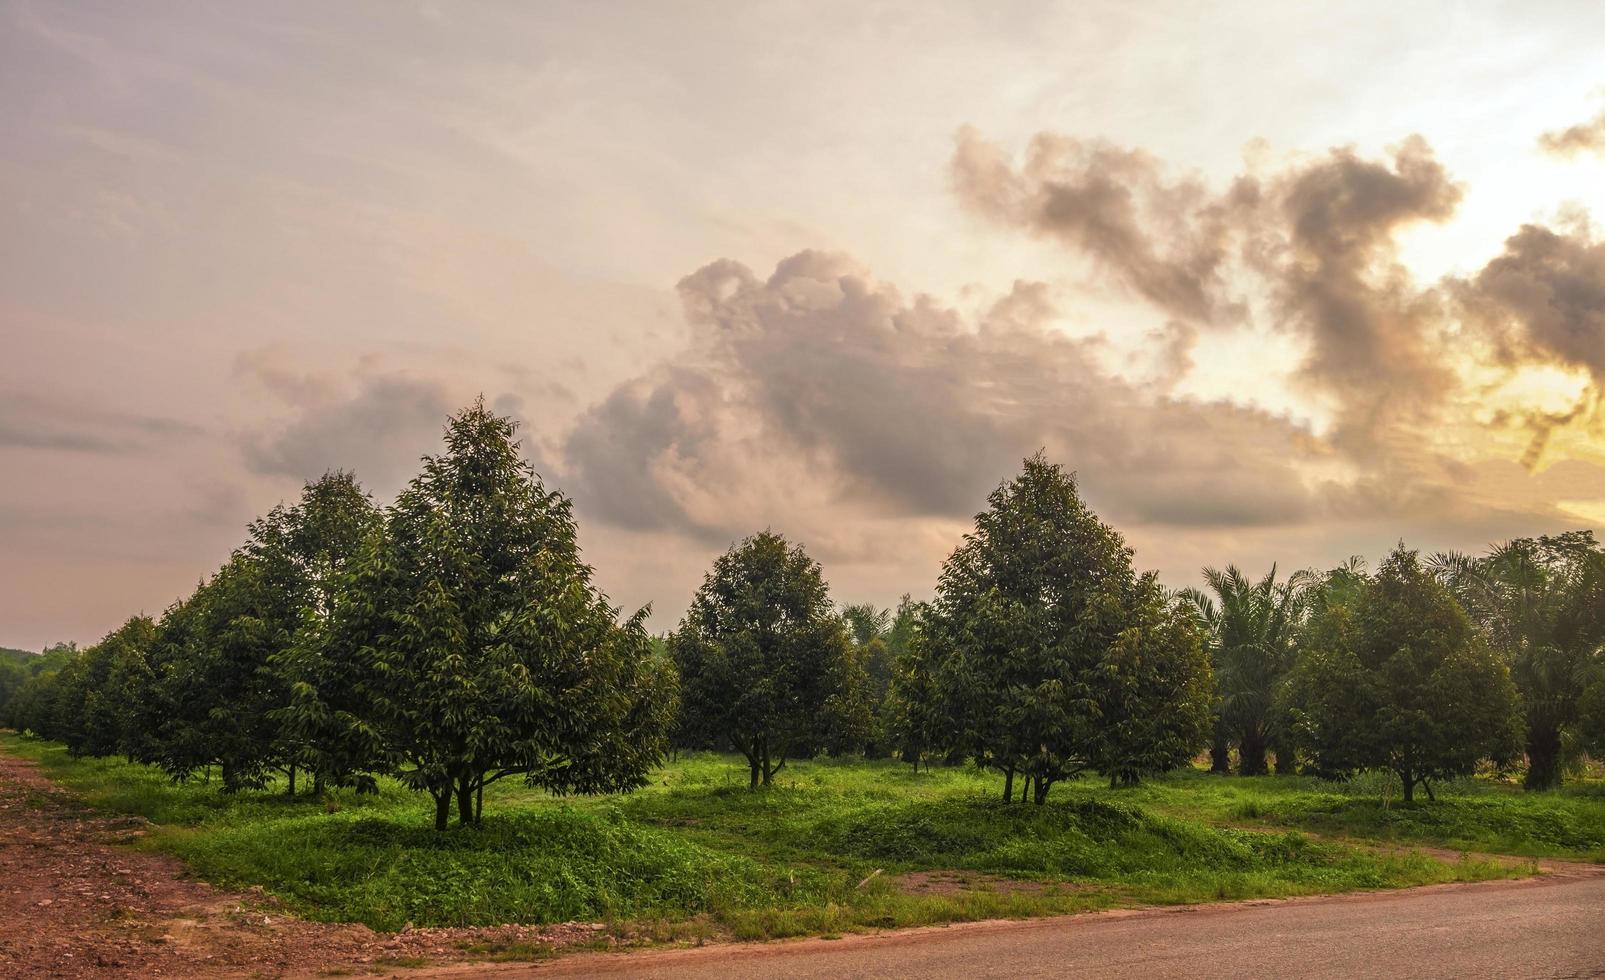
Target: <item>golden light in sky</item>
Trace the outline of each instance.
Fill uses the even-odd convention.
[[[1590,500],[1563,500],[1557,501],[1557,505],[1561,510],[1597,527],[1605,527],[1605,498]]]

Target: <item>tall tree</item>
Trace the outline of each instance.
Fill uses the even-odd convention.
[[[271,569],[237,552],[215,575],[164,617],[160,641],[155,644],[162,714],[157,723],[156,762],[177,780],[214,765],[220,768],[224,792],[262,787],[285,763],[278,750],[278,726],[273,713],[287,701],[285,685],[270,663],[270,657],[287,645],[296,613],[290,599],[272,578]]]
[[[148,707],[157,697],[156,678],[150,659],[160,637],[160,626],[149,617],[139,616],[129,620],[116,634],[118,641],[112,650],[107,673],[96,710],[103,720],[101,731],[106,734],[100,746],[106,753],[118,752],[131,762],[152,756],[154,733]]]
[[[1490,650],[1452,595],[1423,567],[1417,554],[1400,547],[1386,560],[1374,579],[1350,569],[1339,569],[1322,584],[1311,625],[1287,690],[1296,735],[1322,771],[1337,773],[1370,768],[1391,770],[1398,775],[1407,802],[1420,785],[1433,797],[1432,780],[1471,773],[1481,760],[1508,761],[1520,750],[1521,722],[1517,693],[1507,665]]]
[[[891,626],[893,615],[892,610],[879,608],[870,603],[857,603],[844,606],[841,614],[855,644],[859,646],[865,646],[878,638],[883,638]]]
[[[748,760],[751,787],[767,786],[792,753],[820,743],[826,736],[832,699],[851,695],[839,686],[851,672],[846,666],[853,650],[841,617],[835,614],[819,565],[780,535],[767,530],[745,540],[717,559],[668,643],[681,679],[683,724],[707,737],[730,745]]]
[[[318,707],[341,696],[334,688],[344,679],[319,656],[323,633],[341,593],[340,585],[354,561],[381,527],[381,514],[352,474],[345,471],[332,471],[305,485],[299,501],[293,506],[280,505],[252,524],[242,553],[261,566],[269,580],[287,599],[279,608],[289,618],[281,624],[283,645],[269,654],[270,663],[286,687],[273,716],[277,726],[274,750],[288,774],[288,791],[294,794],[297,769],[312,772],[315,793],[327,783],[348,784],[373,760],[349,758],[342,750],[339,725]],[[326,699],[320,703],[317,692],[321,688]]]
[[[906,597],[899,606],[892,634],[895,650],[884,712],[884,724],[887,742],[898,751],[903,761],[912,764],[917,772],[927,753],[944,749],[951,739],[933,675],[933,659],[921,625],[923,605],[914,603]]]
[[[1279,733],[1276,708],[1278,688],[1295,660],[1297,634],[1301,626],[1305,579],[1303,575],[1278,583],[1275,567],[1260,580],[1250,581],[1235,565],[1223,569],[1209,568],[1202,570],[1208,590],[1187,589],[1181,594],[1196,611],[1206,632],[1217,692],[1215,735],[1211,751],[1213,771],[1225,771],[1224,748],[1237,744],[1242,775],[1262,775],[1268,772],[1266,753]],[[1287,768],[1290,752],[1278,752],[1278,771]]]
[[[845,701],[851,708],[843,713],[843,722],[832,723],[832,752],[844,741],[842,734],[856,739],[856,747],[873,757],[884,755],[886,750],[886,702],[893,671],[895,628],[899,625],[896,612],[865,603],[846,605],[841,612],[854,646],[851,675],[841,687],[847,691],[856,691],[856,696]],[[904,605],[909,597],[903,596]]]
[[[876,732],[876,719],[880,704],[875,700],[869,668],[871,657],[884,652],[884,645],[877,640],[866,646],[849,645],[833,667],[833,674],[829,681],[829,694],[822,712],[818,745],[832,756],[860,754],[872,748]]]
[[[132,618],[83,653],[80,658],[84,668],[81,678],[82,687],[71,694],[76,717],[64,740],[74,754],[105,756],[117,754],[136,755],[142,735],[137,723],[136,708],[148,694],[151,676],[145,660],[158,635],[156,624],[149,617],[138,616]]]
[[[1173,769],[1186,763],[1197,751],[1209,729],[1213,688],[1208,655],[1190,612],[1161,587],[1154,572],[1139,576],[1129,597],[1125,623],[1095,674],[1096,703],[1104,725],[1090,755],[1091,767],[1109,777],[1111,786],[1135,785],[1143,775]]]
[[[1183,763],[1203,740],[1209,717],[1209,668],[1190,616],[1165,598],[1152,575],[1138,576],[1122,537],[1085,507],[1072,476],[1039,455],[1026,460],[1022,474],[997,488],[962,544],[945,563],[925,625],[943,711],[962,748],[984,765],[1004,772],[1004,798],[1012,798],[1014,775],[1024,775],[1036,803],[1043,803],[1054,784],[1090,768],[1103,768],[1113,779],[1128,780]]]
[[[224,791],[263,786],[275,772],[286,774],[288,792],[295,793],[298,770],[313,768],[319,789],[325,774],[316,729],[293,711],[296,685],[305,682],[318,665],[295,657],[297,637],[326,621],[344,563],[377,524],[377,511],[349,473],[333,472],[305,485],[299,503],[277,506],[248,526],[248,538],[217,575],[165,618],[159,658],[148,666],[159,679],[161,711],[154,723],[156,734],[136,753],[151,757],[177,778],[215,764],[221,767]]]
[[[1577,733],[1582,698],[1591,678],[1605,665],[1605,553],[1589,531],[1515,540],[1496,547],[1480,559],[1457,554],[1437,555],[1431,565],[1487,635],[1488,642],[1509,663],[1522,698],[1525,721],[1526,788],[1537,790],[1552,788],[1562,781],[1564,747]]]
[[[554,792],[601,792],[634,789],[660,760],[673,703],[673,680],[654,657],[643,625],[646,609],[621,622],[581,559],[569,499],[545,487],[520,454],[515,422],[486,410],[481,401],[448,420],[444,454],[425,458],[423,469],[386,512],[386,528],[344,583],[348,596],[335,602],[322,653],[353,675],[360,702],[350,714],[358,738],[371,738],[402,780],[435,798],[435,828],[445,829],[454,797],[461,824],[481,820],[484,787],[512,775]]]

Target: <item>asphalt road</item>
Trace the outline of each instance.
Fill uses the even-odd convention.
[[[651,953],[583,955],[497,973],[499,977],[623,976],[689,980],[717,977],[764,978],[949,977],[970,979],[1031,977],[1248,978],[1259,977],[1605,977],[1605,874],[1581,870],[1533,880],[1430,887],[1397,892],[1092,915],[1020,922],[987,923],[791,943],[746,944]]]

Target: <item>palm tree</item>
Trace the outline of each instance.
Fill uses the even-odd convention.
[[[1224,569],[1204,568],[1203,573],[1209,592],[1188,588],[1180,594],[1193,608],[1207,634],[1218,693],[1215,735],[1211,750],[1213,772],[1227,772],[1229,747],[1234,741],[1238,745],[1241,775],[1264,775],[1268,770],[1265,752],[1279,741],[1280,727],[1276,722],[1275,709],[1278,686],[1293,664],[1298,630],[1302,621],[1310,577],[1303,571],[1278,584],[1274,565],[1265,578],[1252,582],[1233,564]],[[1285,751],[1277,751],[1277,769],[1283,772],[1291,761]]]
[[[1507,659],[1523,699],[1528,766],[1524,784],[1528,789],[1548,789],[1560,784],[1568,743],[1579,720],[1579,701],[1588,682],[1605,670],[1605,553],[1588,530],[1552,536],[1518,539],[1498,546],[1481,559],[1451,552],[1433,557],[1432,568],[1482,628],[1491,645]]]

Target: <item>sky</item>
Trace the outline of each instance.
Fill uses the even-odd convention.
[[[583,3],[0,3],[0,646],[93,641],[134,613],[158,613],[222,564],[250,521],[330,468],[349,468],[384,503],[438,447],[445,417],[478,397],[520,420],[524,449],[544,480],[571,495],[595,579],[626,612],[651,602],[653,629],[672,629],[715,554],[767,527],[807,546],[842,602],[923,597],[989,492],[1038,449],[1075,472],[1087,500],[1171,586],[1194,584],[1203,566],[1319,568],[1395,546],[1472,551],[1511,537],[1605,524],[1605,24],[1599,3]]]

